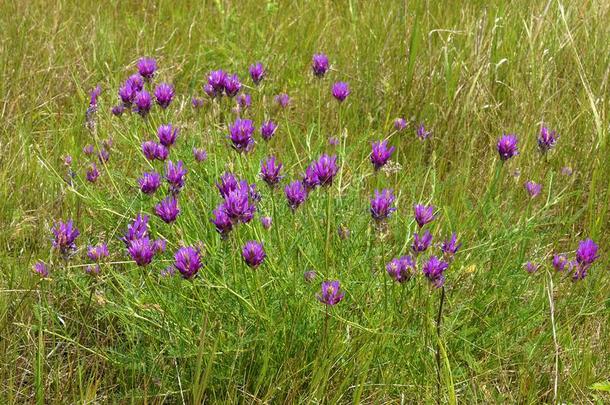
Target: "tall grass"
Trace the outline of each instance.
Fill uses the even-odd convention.
[[[605,254],[609,240],[608,77],[610,73],[610,5],[606,2],[467,1],[449,5],[442,2],[349,1],[155,2],[0,2],[0,118],[0,205],[0,376],[0,403],[130,402],[137,403],[260,402],[465,402],[469,403],[608,402],[610,311],[607,256],[578,284],[544,271],[529,276],[521,267],[526,259],[549,265],[549,253],[573,250],[580,238],[593,237]],[[328,190],[318,190],[292,215],[281,192],[271,192],[258,180],[263,197],[258,213],[273,215],[273,229],[265,232],[257,221],[242,226],[222,242],[208,220],[220,199],[213,183],[227,169],[254,183],[261,159],[273,153],[284,163],[287,177],[295,180],[307,164],[325,150],[339,155],[341,179]],[[138,148],[165,121],[182,126],[182,133],[171,159],[184,159],[189,171],[181,198],[182,214],[172,227],[151,218],[153,233],[168,240],[168,252],[144,270],[127,261],[118,238],[138,212],[151,213],[159,196],[151,198],[138,193],[136,178],[150,167]],[[257,123],[270,116],[280,124],[277,135],[267,146],[261,140],[250,157],[238,157],[224,142],[230,106],[193,111],[189,97],[200,94],[207,72],[218,67],[237,72],[245,82],[248,65],[260,59],[269,70],[262,89],[250,89],[254,107],[248,114]],[[393,257],[408,253],[415,227],[410,208],[414,202],[433,203],[441,212],[431,228],[437,241],[456,230],[464,246],[448,271],[440,334],[435,326],[441,290],[432,289],[421,275],[403,286],[390,281],[383,266]],[[167,112],[156,111],[146,122],[135,116],[117,119],[110,116],[119,83],[134,71],[134,62],[143,54],[158,58],[160,79],[175,84],[178,96]],[[81,230],[78,258],[66,264],[55,257],[51,280],[38,280],[29,270],[34,260],[50,258],[50,225],[57,218],[73,218]],[[179,245],[205,243],[204,269],[194,281],[159,277]],[[377,233],[368,213],[368,200],[375,188],[394,188],[398,208],[383,235]],[[85,158],[80,149],[89,142],[99,146],[108,136],[114,140],[112,155],[96,186],[84,181]],[[84,274],[84,246],[108,241],[114,254],[97,279]],[[392,160],[400,169],[375,174],[368,160],[371,141],[387,138],[397,149]],[[321,279],[340,278],[346,298],[328,311],[314,298]],[[269,257],[261,268],[252,271],[243,264],[238,250],[249,239],[263,240]],[[519,134],[521,154],[499,168],[494,144],[503,131]],[[540,158],[535,140],[542,123],[558,130],[561,138],[548,160]],[[103,87],[95,134],[83,126],[89,90],[99,82]],[[313,52],[327,52],[334,68],[321,82],[308,71]],[[329,94],[332,82],[348,81],[353,93],[340,108]],[[527,179],[543,183],[542,195],[530,202],[522,186]],[[61,158],[72,154],[77,177],[69,187]],[[289,110],[277,111],[272,97],[284,91],[294,99]],[[209,161],[197,165],[191,155],[193,145],[207,148]],[[406,132],[394,132],[391,121],[402,115],[412,123]],[[421,122],[434,133],[423,143],[415,137],[415,125]],[[351,229],[351,237],[342,241],[335,231],[340,224]],[[313,284],[303,282],[303,272],[314,268],[318,276]],[[330,135],[341,139],[340,147],[328,146]],[[560,174],[564,165],[575,169],[572,177]]]

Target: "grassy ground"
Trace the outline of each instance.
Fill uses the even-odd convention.
[[[204,2],[53,2],[0,2],[0,148],[0,247],[0,403],[68,403],[327,402],[402,403],[425,402],[502,403],[609,402],[610,308],[607,258],[610,166],[608,136],[610,53],[610,2],[517,1],[409,2],[384,1]],[[220,199],[213,183],[226,168],[255,182],[259,161],[272,152],[283,162],[290,181],[324,150],[340,155],[340,179],[328,190],[317,190],[293,216],[280,192],[273,193],[257,180],[263,196],[258,213],[273,215],[273,229],[264,232],[257,219],[222,242],[207,219]],[[171,227],[152,217],[152,231],[168,240],[168,251],[144,270],[129,262],[118,238],[137,212],[150,213],[162,194],[149,198],[138,192],[136,178],[149,167],[138,148],[165,121],[183,127],[172,159],[183,159],[189,169],[178,221]],[[241,160],[225,143],[226,123],[231,121],[230,104],[193,111],[189,97],[200,94],[208,71],[219,68],[238,73],[247,85],[247,66],[260,59],[269,70],[261,89],[250,89],[254,107],[246,114],[258,124],[267,116],[281,124],[276,137]],[[435,321],[440,294],[421,275],[402,286],[389,280],[383,266],[393,257],[407,253],[416,228],[410,207],[416,202],[434,203],[441,215],[430,227],[437,240],[456,230],[464,245],[448,271],[441,337],[437,339]],[[178,98],[166,112],[157,109],[149,119],[110,116],[118,88],[142,55],[155,56],[160,67],[158,78],[175,84]],[[599,243],[602,256],[585,280],[575,283],[552,271],[550,253],[571,251],[587,236]],[[194,281],[159,277],[179,245],[205,242],[204,268]],[[81,232],[78,255],[67,264],[59,261],[50,248],[52,221],[73,218]],[[398,207],[384,234],[377,234],[367,209],[373,189],[394,188]],[[112,156],[96,185],[85,182],[83,145],[113,138]],[[399,170],[375,174],[369,162],[370,142],[385,137],[397,148],[392,160]],[[85,246],[108,241],[113,258],[96,279],[84,274]],[[498,159],[494,144],[503,131],[519,134],[520,155],[503,165],[493,188]],[[341,279],[346,298],[328,312],[314,297],[322,279]],[[238,255],[243,241],[253,238],[263,240],[269,257],[258,270],[249,270]],[[555,151],[542,160],[535,139],[543,123],[561,134]],[[102,84],[96,132],[90,133],[84,125],[89,89]],[[334,68],[322,81],[312,77],[309,69],[312,53],[327,52]],[[330,85],[339,79],[349,82],[353,93],[341,106],[330,97]],[[53,262],[51,279],[40,281],[29,269],[36,259]],[[61,157],[72,154],[78,178],[68,187]],[[522,186],[527,179],[543,183],[542,195],[530,201]],[[290,110],[277,110],[272,99],[281,91],[293,98]],[[190,154],[193,145],[207,148],[209,161],[197,165]],[[422,122],[434,133],[425,143],[416,139],[414,124]],[[392,120],[402,115],[412,123],[405,132],[393,132]],[[528,259],[544,264],[533,276],[522,269]],[[334,231],[341,223],[351,229],[351,238],[342,241]],[[307,268],[319,274],[311,285],[302,280]],[[341,137],[340,147],[327,144],[331,135]],[[561,175],[564,165],[575,170],[572,176]]]

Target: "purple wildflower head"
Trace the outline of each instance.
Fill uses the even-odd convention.
[[[433,221],[437,217],[434,213],[435,207],[431,205],[427,206],[420,204],[415,204],[413,207],[415,220],[420,228],[429,223]]]
[[[135,90],[135,92],[138,92],[142,90],[144,86],[144,78],[138,74],[132,74],[124,83]]]
[[[444,271],[448,268],[449,264],[439,259],[435,256],[431,256],[423,265],[422,269],[423,273],[436,288],[442,287],[445,281]]]
[[[100,85],[98,84],[96,87],[91,90],[90,95],[90,101],[89,105],[92,106],[97,106],[97,99],[101,93],[102,90]]]
[[[38,261],[33,265],[32,269],[34,273],[35,273],[42,278],[44,278],[48,277],[49,273],[48,267],[47,266],[44,262],[40,261]]]
[[[87,170],[86,175],[86,180],[91,183],[95,183],[99,177],[100,173],[95,162],[92,162]]]
[[[572,168],[568,166],[564,166],[561,171],[562,175],[567,176],[571,176],[573,174],[573,170]]]
[[[265,230],[269,230],[271,228],[272,224],[272,218],[269,216],[264,216],[260,218],[260,220],[261,224]]]
[[[391,190],[385,189],[381,190],[381,194],[377,189],[374,193],[374,197],[370,199],[370,211],[372,216],[375,221],[383,221],[387,219],[396,209],[393,205],[395,198]]]
[[[379,141],[372,144],[372,151],[370,157],[370,161],[374,166],[375,170],[378,170],[385,165],[392,155],[395,149],[393,146],[388,148],[388,141]]]
[[[262,81],[265,76],[265,70],[262,64],[263,63],[258,62],[254,64],[252,64],[249,68],[249,72],[252,79],[252,80],[256,86],[257,85]]]
[[[218,95],[220,96],[221,95],[216,93],[216,92],[214,88],[211,84],[207,83],[203,86],[203,88],[204,92],[211,98],[213,98],[217,96]]]
[[[351,94],[348,84],[344,82],[336,82],[332,87],[331,91],[333,96],[337,101],[342,102]]]
[[[96,246],[88,246],[87,255],[90,260],[96,262],[98,262],[105,258],[109,256],[109,251],[107,245],[103,243]]]
[[[566,255],[560,254],[554,254],[552,260],[552,264],[556,271],[561,272],[563,272],[569,265],[569,261]]]
[[[279,183],[283,177],[281,174],[282,164],[277,162],[275,156],[269,156],[265,161],[261,161],[261,170],[260,175],[263,180],[271,187],[275,187]]]
[[[417,129],[416,134],[420,140],[424,140],[428,138],[429,138],[432,133],[431,131],[427,131],[424,126],[421,122]]]
[[[598,251],[598,246],[592,239],[587,239],[580,242],[577,250],[576,251],[576,260],[578,264],[585,266],[589,266],[595,262],[599,258]]]
[[[165,252],[167,246],[167,242],[163,239],[157,239],[153,241],[153,246],[156,253],[160,253]]]
[[[225,88],[225,83],[227,75],[223,70],[216,70],[209,73],[207,81],[208,88],[204,87],[204,91],[209,95],[213,97],[221,96]]]
[[[542,153],[546,153],[555,146],[558,137],[556,131],[551,131],[546,127],[542,126],[538,139],[538,144],[539,148]]]
[[[393,259],[388,263],[386,265],[386,270],[390,277],[399,283],[402,283],[409,280],[416,273],[416,269],[415,262],[411,256],[401,256],[403,257]]]
[[[498,141],[497,145],[497,149],[501,160],[505,161],[509,159],[518,154],[518,140],[516,136],[512,134],[504,134]]]
[[[407,121],[403,118],[396,118],[393,123],[395,131],[401,131],[407,128]]]
[[[226,75],[224,81],[224,90],[227,96],[229,97],[233,97],[237,95],[241,88],[241,84],[237,75],[233,74],[234,75]]]
[[[174,265],[175,267],[181,274],[185,279],[190,279],[194,277],[202,266],[202,264],[199,250],[193,247],[183,247],[179,248],[174,257],[175,260]]]
[[[208,155],[206,150],[202,148],[193,148],[193,155],[196,161],[199,162],[199,163],[204,161],[207,160]]]
[[[224,207],[227,214],[233,221],[239,221],[243,223],[247,223],[253,218],[256,211],[256,207],[253,202],[250,194],[250,187],[246,181],[241,181],[236,188],[228,193],[225,197]]]
[[[169,154],[169,149],[163,145],[159,144],[156,144],[155,155],[154,153],[154,158],[161,161],[165,161],[167,158]]]
[[[147,58],[145,57],[138,60],[137,65],[138,72],[143,78],[147,79],[151,79],[154,75],[157,68],[156,60],[152,58]]]
[[[328,140],[329,145],[334,146],[339,146],[340,144],[339,138],[335,136],[331,136]]]
[[[284,192],[289,205],[293,212],[306,200],[307,196],[307,191],[305,187],[302,182],[297,180],[291,183],[284,188]]]
[[[536,273],[539,269],[540,266],[530,261],[529,261],[525,263],[524,268],[527,272],[531,274]]]
[[[282,108],[287,108],[290,103],[290,98],[287,93],[282,93],[275,96],[275,102]]]
[[[100,273],[101,269],[99,265],[100,264],[94,264],[92,265],[88,265],[85,270],[85,272],[89,275],[93,276],[97,276]]]
[[[170,192],[176,193],[180,191],[184,185],[185,181],[185,175],[187,174],[187,170],[184,166],[182,161],[178,161],[175,165],[172,161],[168,161],[166,165],[165,177],[170,185]]]
[[[341,240],[345,240],[349,238],[351,235],[351,231],[346,225],[342,224],[340,226],[339,224],[337,231],[338,235]]]
[[[53,235],[54,233],[53,247],[59,250],[63,254],[67,253],[72,250],[76,249],[75,240],[80,234],[79,230],[75,227],[72,220],[65,222],[58,221],[52,229]]]
[[[232,147],[239,152],[247,152],[251,151],[254,145],[253,133],[255,129],[252,121],[247,119],[241,119],[237,118],[233,124],[229,126],[229,134],[228,138],[232,141]]]
[[[316,272],[313,270],[308,270],[306,271],[305,271],[303,276],[305,282],[310,283],[314,281],[317,276]]]
[[[71,166],[73,160],[71,155],[65,155],[63,158],[64,165],[67,166]]]
[[[137,93],[134,99],[135,109],[136,112],[143,117],[147,115],[152,107],[152,99],[150,94],[146,90],[142,90]]]
[[[138,214],[134,220],[128,225],[127,232],[121,240],[128,246],[131,241],[142,238],[148,235],[148,226],[149,216],[145,215]]]
[[[412,246],[413,251],[416,253],[420,253],[426,251],[431,244],[432,240],[432,235],[427,229],[422,236],[416,233],[414,235],[414,240]]]
[[[269,141],[271,139],[275,132],[277,128],[277,126],[273,121],[269,120],[270,121],[263,122],[260,129],[261,135],[265,141]]]
[[[168,148],[172,146],[175,142],[180,132],[180,129],[172,126],[171,124],[165,124],[167,125],[162,125],[158,127],[157,133],[158,139],[161,144]]]
[[[154,172],[145,172],[142,176],[138,181],[141,191],[146,194],[151,194],[155,193],[158,188],[160,187],[161,183],[161,177],[158,173]]]
[[[266,257],[266,254],[262,244],[256,241],[250,241],[246,242],[242,249],[242,256],[247,265],[252,268],[256,268],[261,265]]]
[[[213,212],[213,216],[210,220],[214,225],[216,229],[220,234],[223,239],[231,231],[233,227],[233,223],[227,213],[225,209],[224,204],[220,204]]]
[[[111,112],[113,116],[119,117],[124,113],[125,109],[126,108],[122,105],[116,105],[111,108]]]
[[[146,141],[142,143],[141,148],[144,155],[148,160],[154,160],[156,157],[157,147],[157,143],[156,143],[152,141]]]
[[[344,297],[345,294],[341,291],[340,283],[337,279],[333,281],[324,281],[321,286],[321,292],[315,295],[319,302],[329,306],[333,306],[340,302]]]
[[[455,255],[462,245],[462,244],[457,242],[457,236],[455,232],[452,234],[450,239],[443,241],[441,245],[441,249],[444,254],[446,259],[451,259]]]
[[[312,162],[306,169],[302,181],[308,191],[310,191],[316,188],[319,184],[319,178],[318,180],[314,167],[314,163],[316,162]]]
[[[331,185],[334,178],[338,172],[337,159],[336,155],[331,156],[324,154],[317,160],[312,163],[313,171],[317,180],[318,185],[325,186]]]
[[[158,203],[155,207],[155,211],[156,215],[160,217],[165,223],[171,223],[175,221],[180,212],[177,200],[175,196],[169,196]]]
[[[532,181],[527,181],[524,185],[525,188],[527,192],[531,198],[534,198],[540,194],[542,187],[542,185],[534,182]]]
[[[198,109],[203,107],[204,105],[204,99],[202,98],[196,97],[192,97],[191,101],[193,108]]]
[[[131,240],[128,243],[128,253],[138,266],[145,266],[150,264],[155,254],[154,242],[146,236],[140,238]]]
[[[162,83],[157,85],[154,91],[154,93],[157,103],[160,107],[164,109],[168,107],[172,101],[174,97],[175,93],[173,86],[167,83]]]
[[[100,150],[98,154],[98,158],[99,162],[103,164],[108,162],[109,158],[110,158],[110,154],[108,150],[103,148],[103,149]]]
[[[251,94],[243,93],[237,97],[237,102],[241,110],[244,110],[250,107],[252,102],[252,99],[250,95]]]
[[[229,172],[221,174],[220,181],[215,184],[218,189],[220,194],[225,199],[229,193],[234,190],[238,187],[238,181],[234,175]]]
[[[93,154],[94,152],[94,147],[92,144],[88,144],[84,147],[83,148],[83,153],[88,156]]]
[[[323,77],[329,69],[329,61],[327,55],[320,53],[322,54],[314,54],[312,60],[312,68],[313,74],[317,77]]]
[[[119,97],[123,105],[127,106],[131,105],[135,98],[137,91],[129,82],[126,82],[119,88],[118,93]]]

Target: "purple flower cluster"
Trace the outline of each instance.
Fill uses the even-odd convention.
[[[190,246],[188,247],[182,247],[177,250],[174,256],[174,266],[180,273],[185,279],[191,279],[197,274],[199,270],[202,266],[201,258],[199,249]]]
[[[374,197],[370,199],[370,210],[372,217],[375,221],[384,221],[397,209],[393,205],[395,198],[391,190],[384,189],[380,192],[376,189],[374,193]]]
[[[511,134],[505,134],[498,140],[497,147],[498,153],[502,161],[505,161],[517,155],[518,155],[518,141],[516,136]]]
[[[540,131],[538,139],[538,146],[540,150],[543,154],[547,152],[555,146],[558,137],[556,131],[552,131],[547,128],[543,126]]]
[[[60,251],[63,255],[67,254],[76,249],[76,245],[75,243],[76,239],[80,234],[79,230],[74,226],[73,220],[69,220],[66,222],[57,222],[52,229],[52,232],[54,236],[53,247]]]
[[[239,152],[250,152],[254,146],[254,140],[253,135],[255,128],[252,121],[247,119],[241,119],[237,118],[233,124],[229,126],[229,133],[228,138],[231,142],[234,149]]]
[[[175,194],[179,193],[184,186],[185,182],[185,177],[187,173],[187,170],[184,166],[183,161],[178,161],[175,165],[172,161],[168,161],[166,165],[165,174],[165,178],[169,184],[170,193],[171,192]]]
[[[531,198],[534,198],[539,195],[542,189],[542,185],[534,182],[533,181],[529,181],[524,184],[524,186],[527,192]]]
[[[314,54],[312,60],[312,68],[313,74],[317,77],[322,78],[326,73],[329,69],[329,61],[327,55],[321,53],[319,54]]]
[[[337,280],[332,281],[324,281],[321,286],[321,291],[315,297],[322,303],[328,306],[333,306],[342,301],[345,295],[341,290],[340,282]]]
[[[169,224],[175,221],[180,212],[177,199],[175,196],[172,195],[167,197],[160,202],[155,206],[155,214],[160,218],[166,223]]]
[[[388,141],[379,141],[372,144],[372,151],[370,156],[370,160],[376,170],[380,169],[385,165],[392,155],[395,149],[393,146],[388,148]]]
[[[266,254],[262,244],[256,241],[249,241],[242,247],[242,256],[244,260],[248,266],[255,269],[261,265],[266,258]]]
[[[249,70],[250,76],[255,85],[258,85],[262,81],[265,76],[266,73],[264,68],[261,62],[256,62],[258,63],[252,64],[249,68]]]
[[[160,239],[158,240],[154,240],[150,239],[148,231],[149,216],[139,214],[128,226],[127,231],[121,240],[126,244],[128,254],[135,262],[139,266],[145,266],[150,264],[155,254],[165,250],[165,241]]]
[[[277,186],[283,177],[281,174],[282,164],[277,162],[275,156],[269,156],[265,161],[261,161],[261,167],[260,176],[269,186],[273,188]]]
[[[220,97],[224,94],[229,97],[235,97],[241,89],[242,85],[237,75],[235,74],[228,74],[222,70],[214,70],[209,73],[205,87],[204,85],[204,90],[211,98]]]
[[[238,222],[245,223],[250,222],[253,218],[256,211],[256,202],[261,198],[257,192],[254,184],[250,185],[246,180],[238,181],[234,175],[230,173],[226,173],[221,176],[221,180],[215,184],[224,200],[213,212],[213,217],[210,219],[222,237],[225,237],[233,228]]]
[[[388,263],[386,265],[386,270],[389,276],[397,282],[402,283],[411,279],[416,273],[416,267],[415,262],[411,256],[401,256],[403,257],[393,259]]]

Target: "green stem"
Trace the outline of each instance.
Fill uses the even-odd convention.
[[[330,251],[331,226],[331,215],[332,193],[332,186],[329,186],[327,192],[327,210],[326,214],[327,226],[326,232],[325,255],[325,261],[327,270],[330,269],[330,263],[329,259]]]

